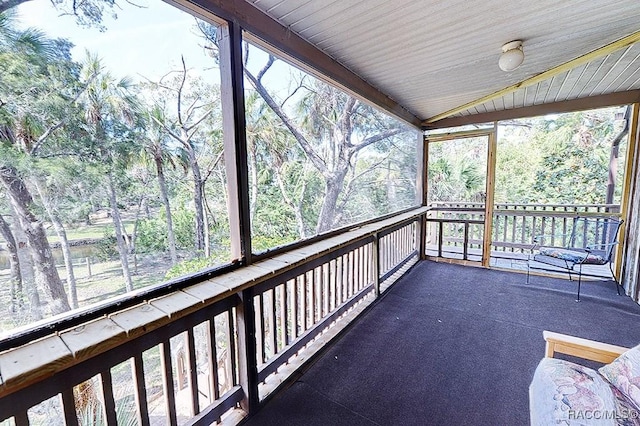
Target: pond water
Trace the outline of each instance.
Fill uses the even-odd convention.
[[[79,262],[79,260],[83,260],[88,257],[93,259],[97,251],[97,246],[90,244],[86,245],[70,246],[71,254],[74,264]],[[9,252],[5,249],[0,249],[0,270],[10,268],[9,259]],[[53,248],[52,252],[57,265],[64,265],[64,260],[61,248]]]

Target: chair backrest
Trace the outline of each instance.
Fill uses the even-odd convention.
[[[622,221],[617,218],[609,217],[576,217],[573,221],[573,225],[569,242],[570,248],[583,249],[589,248],[594,253],[610,261],[618,241],[618,234]]]

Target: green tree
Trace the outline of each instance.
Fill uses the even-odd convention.
[[[48,240],[41,221],[34,212],[35,203],[25,177],[24,170],[28,170],[31,159],[39,154],[45,144],[55,144],[54,133],[67,123],[74,102],[83,90],[75,84],[75,68],[70,59],[68,43],[48,40],[35,30],[15,31],[10,15],[0,13],[0,62],[4,65],[0,71],[0,180],[15,213],[16,223],[24,232],[36,270],[51,301],[51,311],[55,314],[70,309],[65,291],[56,269]],[[40,309],[33,305],[31,309]]]
[[[161,109],[158,114],[153,114],[149,117],[178,143],[186,155],[192,176],[193,192],[193,200],[195,216],[195,250],[207,252],[209,243],[206,237],[207,228],[205,213],[205,183],[210,173],[202,170],[199,154],[212,146],[207,146],[207,136],[213,130],[211,126],[207,126],[207,120],[213,116],[218,102],[211,96],[217,92],[212,86],[204,84],[199,78],[191,78],[183,57],[182,68],[175,72],[170,73],[154,84],[157,91],[158,98],[156,103]],[[220,145],[215,154],[216,158],[213,167],[217,165],[222,157],[222,149]]]
[[[88,142],[95,156],[94,160],[100,162],[105,169],[108,196],[125,285],[127,291],[133,291],[133,284],[129,267],[128,254],[129,250],[125,238],[125,232],[118,205],[116,176],[129,160],[135,150],[135,139],[131,130],[137,123],[139,106],[131,87],[131,81],[127,78],[117,79],[105,69],[98,58],[87,53],[87,57],[81,73],[81,79],[88,88],[78,100],[84,110],[85,130],[88,137]]]

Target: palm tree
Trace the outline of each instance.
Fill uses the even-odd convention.
[[[69,70],[64,52],[54,52],[52,43],[36,30],[17,31],[13,24],[13,14],[0,12],[0,61],[3,65],[0,70],[0,140],[7,149],[2,156],[0,163],[0,179],[14,214],[14,223],[26,240],[36,270],[51,300],[51,313],[56,314],[70,309],[66,294],[55,265],[51,250],[42,222],[34,213],[34,202],[24,174],[18,166],[24,160],[29,161],[51,137],[53,133],[65,124],[68,114],[65,107],[69,106],[65,94],[59,92],[51,93],[50,99],[45,102],[36,94],[41,91],[48,92],[59,80],[63,73],[52,75],[52,69]],[[39,298],[34,284],[29,284],[32,289],[28,290],[32,304],[31,309],[37,319],[40,315]]]
[[[133,291],[133,285],[129,268],[127,243],[125,239],[125,232],[118,205],[116,185],[116,172],[118,167],[124,167],[129,159],[134,143],[128,137],[137,119],[138,103],[136,98],[131,92],[131,81],[127,78],[117,79],[103,67],[100,59],[88,53],[80,77],[87,82],[87,89],[79,99],[84,111],[84,118],[87,125],[87,132],[90,136],[92,145],[99,161],[103,163],[106,170],[109,202],[125,284],[126,291]]]
[[[177,257],[176,240],[173,225],[172,215],[165,175],[165,164],[167,163],[174,167],[176,166],[175,157],[171,155],[167,145],[169,141],[167,133],[159,123],[166,122],[162,109],[156,105],[147,113],[146,120],[147,130],[142,153],[143,157],[150,157],[155,166],[157,179],[162,201],[165,211],[167,226],[167,237],[172,266],[177,263]]]

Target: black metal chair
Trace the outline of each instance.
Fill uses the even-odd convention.
[[[603,265],[608,264],[612,277],[615,282],[617,294],[620,295],[620,284],[614,274],[612,263],[614,249],[618,243],[618,235],[622,220],[611,217],[574,217],[570,234],[555,235],[553,239],[548,236],[539,235],[534,238],[532,253],[528,259],[527,278],[528,284],[532,261],[546,264],[568,271],[570,281],[573,273],[578,275],[578,283],[577,300],[580,301],[580,289],[583,270],[583,265]],[[546,245],[545,241],[552,244],[559,239],[563,242],[563,246]]]

